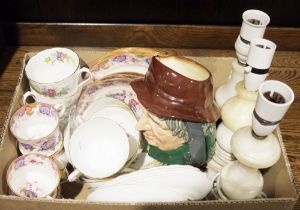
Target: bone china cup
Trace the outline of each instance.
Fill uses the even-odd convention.
[[[37,103],[27,104],[23,106],[14,113],[11,119],[10,124],[10,128],[11,132],[16,138],[19,142],[27,144],[39,144],[53,138],[59,138],[59,114],[57,110],[52,106],[48,104],[36,102]]]
[[[69,152],[71,161],[76,170],[71,173],[68,178],[69,181],[74,181],[78,178],[83,175],[89,178],[99,179],[108,177],[118,172],[123,168],[129,157],[129,153],[130,145],[126,133],[117,123],[112,120],[100,117],[97,117],[89,120],[80,125],[73,133],[69,141]]]
[[[6,178],[9,187],[12,192],[16,195],[21,197],[38,198],[50,198],[58,187],[60,180],[60,173],[57,166],[54,161],[46,156],[31,153],[27,155],[20,156],[11,163],[8,169]]]
[[[64,96],[85,85],[92,79],[92,75],[88,68],[84,68],[84,67],[80,69],[80,65],[79,58],[77,54],[71,50],[64,48],[51,48],[40,52],[31,58],[25,68],[25,72],[28,79],[31,87],[36,91],[41,94],[45,96],[51,97]],[[80,82],[83,73],[86,73],[88,77]]]

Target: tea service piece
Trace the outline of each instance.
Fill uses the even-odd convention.
[[[92,75],[88,68],[84,67],[80,69],[80,65],[79,58],[77,54],[71,50],[66,48],[50,48],[42,51],[38,53],[30,59],[25,67],[25,73],[28,79],[29,79],[30,87],[40,94],[48,97],[52,97],[63,96],[73,92],[78,88],[82,87],[92,80]],[[82,82],[81,80],[83,74],[87,74],[87,76]]]
[[[72,134],[69,141],[69,153],[72,164],[76,169],[69,175],[68,180],[73,181],[77,179],[78,177],[83,175],[87,177],[99,179],[108,177],[120,171],[124,166],[128,160],[129,156],[130,147],[127,134],[117,123],[106,118],[97,117],[99,118],[93,118],[80,125]]]
[[[96,81],[88,85],[83,91],[79,99],[77,104],[76,109],[78,115],[82,115],[90,106],[92,104],[100,98],[106,97],[113,98],[125,103],[133,112],[138,119],[142,113],[141,109],[140,104],[135,93],[131,87],[130,82],[138,78],[142,78],[142,74],[130,73],[125,73],[119,74],[113,74],[109,76]]]
[[[88,183],[85,185],[89,186],[86,199],[90,201],[113,202],[173,202],[178,201],[199,200],[204,198],[212,188],[212,182],[207,177],[206,173],[202,172],[198,168],[186,165],[169,165],[167,166],[161,166],[137,171],[125,174],[103,182],[92,183]]]
[[[136,157],[137,153],[141,152],[141,141],[142,141],[140,133],[136,128],[137,120],[134,114],[127,105],[119,100],[111,98],[100,98],[92,104],[86,111],[83,115],[83,119],[79,117],[78,121],[82,123],[89,119],[100,117],[106,118],[112,120],[118,124],[122,128],[123,128],[127,135],[131,145],[130,149],[129,156],[131,160]]]
[[[159,50],[159,51],[153,49],[147,48],[121,48],[110,52],[102,56],[95,61],[91,65],[91,71],[95,79],[101,79],[111,74],[118,73],[123,73],[125,72],[130,73],[138,73],[144,75],[148,68],[152,57],[156,55],[166,55],[170,53]]]
[[[33,89],[32,89],[24,94],[22,98],[22,103],[23,105],[28,103],[29,99],[33,99],[34,102],[40,102],[49,104],[55,107],[59,111],[60,115],[60,128],[62,129],[66,126],[71,109],[72,106],[77,103],[78,100],[82,90],[82,88],[78,88],[75,92],[59,97],[50,97],[44,96],[40,94]]]
[[[224,151],[228,153],[231,153],[231,148],[230,144],[231,138],[233,134],[233,131],[231,129],[227,128],[223,122],[222,122],[218,125],[216,133],[216,140],[219,146]]]
[[[63,146],[63,138],[61,133],[59,133],[59,136],[52,136],[49,138],[50,139],[39,144],[27,144],[19,142],[18,145],[18,147],[20,151],[23,155],[25,154],[32,153],[36,153],[44,155],[49,157],[53,155],[60,150]]]
[[[11,118],[10,123],[10,128],[11,132],[16,138],[20,142],[26,144],[41,144],[51,139],[55,139],[55,143],[59,137],[59,114],[57,110],[52,106],[48,104],[36,102],[37,103],[27,104],[23,106],[16,111]]]
[[[58,168],[54,161],[48,157],[43,155],[30,153],[32,154],[23,155],[14,160],[10,165],[7,171],[6,179],[9,187],[12,192],[16,195],[21,197],[36,198],[53,198],[53,194],[57,189],[59,185],[60,179],[60,173]]]

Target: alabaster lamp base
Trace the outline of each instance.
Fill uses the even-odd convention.
[[[279,160],[281,152],[280,146],[277,137],[272,133],[265,137],[256,136],[254,132],[252,131],[252,127],[248,126],[247,127],[243,127],[236,131],[233,135],[231,141],[231,148],[234,155],[241,163],[249,167],[254,168],[261,169],[270,167],[276,163]]]

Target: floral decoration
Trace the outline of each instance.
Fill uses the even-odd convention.
[[[48,63],[55,64],[53,63],[58,62],[62,63],[66,61],[68,62],[70,60],[70,56],[69,58],[68,54],[65,53],[60,51],[57,51],[53,53],[49,56],[44,59],[45,62]]]

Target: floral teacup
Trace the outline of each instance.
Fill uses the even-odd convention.
[[[59,114],[57,110],[52,106],[48,104],[42,103],[36,102],[38,103],[27,104],[23,106],[15,112],[11,118],[10,123],[10,128],[11,132],[16,138],[20,142],[26,144],[31,144],[38,145],[43,144],[43,142],[47,142],[52,139],[53,142],[56,142],[59,137]]]
[[[73,92],[79,88],[77,87],[82,87],[89,82],[92,78],[92,74],[86,67],[80,68],[80,63],[78,55],[70,49],[62,48],[51,48],[40,52],[31,58],[25,68],[25,72],[30,84],[31,88],[42,95],[49,97],[63,96]],[[87,77],[81,82],[81,78],[83,73],[87,73]]]
[[[52,198],[53,195],[58,187],[60,179],[60,173],[58,168],[54,161],[46,156],[37,154],[27,154],[19,157],[13,161],[10,165],[8,169],[6,178],[9,187],[13,194],[21,197],[38,198]]]

